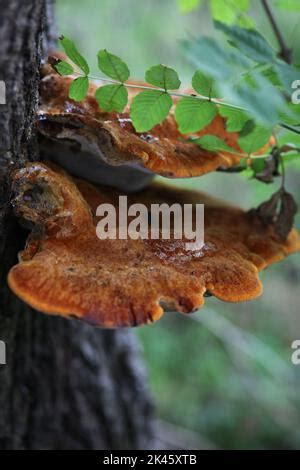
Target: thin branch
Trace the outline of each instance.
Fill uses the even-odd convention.
[[[171,96],[180,97],[190,97],[204,101],[208,101],[226,107],[246,112],[247,113],[250,111],[246,108],[223,101],[205,96],[203,95],[182,93],[171,91],[167,91]],[[123,85],[128,88],[142,89],[147,90],[153,90],[165,92],[165,90],[161,88],[154,87],[146,85],[132,84],[124,82]],[[111,79],[97,76],[89,75],[88,78],[97,81],[115,84],[121,84],[118,81]],[[278,125],[283,128],[287,129],[295,133],[300,134],[300,130],[288,125],[283,123],[279,123]],[[86,76],[80,73],[74,73],[74,75],[81,76]]]
[[[218,105],[242,111],[247,113],[250,111],[246,108],[236,105],[217,99],[197,94],[190,94],[178,92],[170,91],[168,89],[168,93],[172,96],[179,97],[186,97],[198,99],[202,101],[212,102]],[[147,85],[133,84],[125,82],[122,84],[127,88],[131,88],[148,90],[152,90],[166,92],[166,90],[162,88],[154,87]],[[120,84],[120,82],[116,80],[109,78],[91,75],[88,75],[87,78],[93,80],[100,82],[115,84]],[[278,125],[283,128],[285,128],[295,133],[300,134],[300,130],[288,125],[283,123],[279,123]],[[87,76],[80,72],[74,71],[72,75],[83,77]],[[53,69],[57,72],[55,68]]]
[[[220,105],[234,109],[247,112],[246,108],[236,105],[202,95],[196,94],[190,94],[172,91],[168,90],[168,92],[171,96],[180,97],[190,97],[204,101],[208,101]],[[127,88],[131,88],[149,90],[153,90],[157,91],[166,92],[165,88],[154,87],[146,85],[133,84],[125,82],[122,84]],[[92,75],[88,75],[88,78],[94,80],[115,84],[120,84],[120,82],[116,80],[111,79]],[[80,73],[76,73],[73,75],[86,76]]]
[[[262,4],[263,7],[271,25],[278,42],[281,50],[280,51],[280,57],[285,60],[288,64],[292,64],[292,50],[287,46],[284,38],[281,32],[273,14],[268,3],[268,0],[261,0]]]
[[[285,163],[283,158],[280,152],[279,154],[279,159],[281,170],[281,189],[284,190],[285,188]]]
[[[300,134],[300,129],[298,129],[294,127],[287,124],[281,123],[280,122],[279,126],[288,130],[297,134]]]

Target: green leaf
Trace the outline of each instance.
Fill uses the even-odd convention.
[[[201,5],[202,1],[203,0],[177,0],[178,5],[182,13],[188,13],[196,9]]]
[[[292,90],[292,83],[300,78],[300,70],[295,67],[284,62],[279,60],[278,59],[274,67],[276,71],[277,72],[282,84],[284,85],[286,92],[290,94]]]
[[[282,154],[284,161],[285,164],[289,164],[289,167],[294,170],[299,171],[300,171],[300,152],[295,150],[296,151],[292,151],[286,152]]]
[[[300,134],[296,134],[288,130],[282,129],[278,135],[277,137],[278,145],[281,146],[287,145],[291,146],[295,146],[300,149]]]
[[[236,24],[241,27],[243,28],[254,29],[255,27],[255,22],[253,18],[248,15],[244,13],[243,15],[237,17]]]
[[[60,36],[60,41],[62,45],[67,56],[83,71],[85,75],[88,75],[90,70],[87,62],[84,58],[78,51],[74,43],[68,38],[64,36]]]
[[[178,125],[179,131],[183,134],[195,132],[199,131],[212,122],[218,113],[217,107],[214,103],[200,100],[196,98],[191,97],[182,98],[177,104],[175,111],[175,118]]]
[[[185,55],[195,67],[214,79],[219,84],[227,80],[246,72],[253,64],[250,60],[234,48],[228,46],[228,44],[209,37],[201,37],[192,41],[182,41],[182,45],[184,50]]]
[[[279,89],[281,87],[282,89],[282,81],[279,76],[275,66],[275,64],[267,64],[269,65],[265,65],[261,66],[263,67],[261,71],[262,75],[268,79],[273,85]]]
[[[260,63],[271,62],[275,60],[276,58],[275,52],[271,46],[266,40],[259,32],[255,30],[242,28],[238,26],[229,26],[219,21],[215,21],[215,27],[219,30],[223,32],[230,40],[230,44],[237,48],[241,52],[255,61]]]
[[[227,145],[225,141],[219,138],[214,135],[206,135],[197,139],[193,139],[192,141],[204,149],[216,152],[223,150],[227,152],[236,153],[237,153],[236,150]]]
[[[275,6],[281,9],[291,11],[300,11],[300,4],[299,0],[275,0]]]
[[[210,77],[199,70],[197,71],[196,71],[192,78],[192,85],[195,91],[200,94],[212,98],[216,98],[218,95],[218,93],[214,83],[214,80]]]
[[[282,111],[280,115],[282,122],[283,122],[292,126],[299,126],[300,124],[300,106],[292,104],[293,103],[288,103],[284,110]]]
[[[290,169],[295,171],[300,172],[300,154],[298,153],[292,153],[292,151],[289,155],[288,153],[283,156],[285,164],[287,163],[288,164]]]
[[[291,144],[289,143],[289,139],[283,139],[288,141],[282,143],[285,144],[283,145],[288,144],[290,148],[289,150],[281,153],[283,157],[285,165],[287,162],[289,165],[293,170],[300,171],[300,150],[299,152],[300,146],[300,136],[297,137],[299,137],[298,142]],[[295,141],[294,140],[293,135],[291,140]],[[293,149],[294,146],[294,151]]]
[[[219,109],[219,113],[222,117],[226,118],[226,130],[229,132],[237,132],[241,131],[244,127],[246,123],[246,122],[250,120],[250,117],[244,112],[237,109],[232,108],[220,105]]]
[[[124,62],[117,56],[110,53],[105,49],[99,51],[97,56],[98,58],[98,65],[99,69],[112,79],[117,80],[121,82],[125,82],[130,77],[130,72],[128,67],[125,62]]]
[[[172,99],[168,93],[156,90],[148,90],[138,94],[132,101],[130,114],[134,127],[137,132],[145,132],[151,129],[156,125],[162,122],[167,116],[173,104]]]
[[[249,7],[249,0],[211,0],[210,2],[212,15],[215,20],[219,20],[225,23],[229,24],[233,24],[239,16],[241,12],[242,13],[247,11]]]
[[[291,150],[291,151],[283,153],[282,155],[284,159],[285,162],[290,162],[295,160],[299,161],[299,165],[300,163],[300,152]]]
[[[151,84],[158,87],[163,88],[166,90],[174,90],[179,88],[181,83],[178,76],[177,72],[173,69],[166,66],[160,64],[152,67],[146,71],[145,78],[147,83]]]
[[[253,61],[247,58],[243,52],[237,48],[229,47],[227,43],[217,41],[212,38],[201,38],[196,40],[183,42],[185,55],[194,66],[214,79],[218,85],[220,92],[220,96],[226,96],[226,101],[240,107],[247,109],[252,118],[254,118],[261,124],[269,128],[275,126],[279,121],[279,112],[283,109],[285,102],[282,92],[274,87],[268,78],[262,75],[259,70],[253,70]],[[243,74],[248,73],[252,68],[251,80],[236,80]],[[232,83],[234,79],[235,87]]]
[[[266,159],[264,158],[253,158],[251,162],[251,168],[254,174],[253,176],[262,172],[265,168],[266,163]]]
[[[252,74],[252,80],[254,84],[250,86],[246,83],[241,83],[234,87],[227,83],[222,83],[222,95],[226,97],[227,101],[232,104],[245,108],[252,118],[265,127],[272,128],[280,121],[279,112],[284,108],[285,104],[282,93],[273,86],[265,77],[260,74]]]
[[[106,112],[116,111],[118,112],[122,112],[127,103],[128,99],[128,93],[126,88],[122,84],[118,85],[119,84],[113,85],[106,85],[98,88],[95,93],[95,97],[101,109]]]
[[[242,130],[240,134],[238,139],[238,143],[241,148],[245,153],[250,154],[260,149],[267,144],[272,134],[272,130],[271,130],[259,125],[257,125],[252,121],[248,121]]]
[[[77,101],[81,101],[86,97],[88,90],[89,82],[87,77],[79,77],[72,81],[71,85],[69,89],[69,97],[74,100]]]
[[[54,64],[54,66],[58,73],[63,76],[72,74],[74,70],[73,71],[73,67],[70,64],[65,61],[60,60],[55,66]]]

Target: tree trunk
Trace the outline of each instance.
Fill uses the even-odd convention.
[[[25,234],[11,213],[9,205],[9,174],[12,167],[21,166],[27,161],[38,159],[38,153],[34,125],[35,113],[38,99],[39,68],[41,59],[51,40],[52,6],[48,0],[0,0],[0,80],[6,81],[7,105],[0,105],[0,272],[1,279],[0,312],[0,340],[5,341],[7,350],[6,365],[0,365],[0,449],[128,449],[150,448],[153,444],[153,422],[151,404],[138,348],[133,333],[125,330],[112,331],[98,330],[76,321],[43,315],[29,308],[15,297],[7,288],[6,277],[8,270],[17,260],[17,251],[23,247]]]

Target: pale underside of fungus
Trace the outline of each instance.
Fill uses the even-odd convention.
[[[141,202],[149,207],[153,203],[205,203],[205,245],[199,250],[187,251],[184,240],[155,240],[129,239],[101,240],[97,237],[95,227],[96,222],[95,211],[99,204],[109,202],[117,207],[119,192],[110,188],[97,187],[82,180],[73,179],[61,170],[38,163],[32,163],[14,173],[12,204],[17,214],[35,225],[20,258],[20,263],[13,267],[9,273],[8,280],[10,287],[22,300],[41,312],[69,317],[75,317],[101,327],[135,326],[155,321],[167,310],[189,313],[203,306],[205,293],[209,293],[224,301],[237,302],[253,299],[261,294],[262,288],[258,272],[300,248],[299,234],[294,228],[285,241],[279,239],[270,227],[263,226],[253,213],[248,213],[238,208],[227,206],[201,193],[172,189],[166,186],[156,184],[139,193],[129,197],[129,203]]]
[[[162,124],[156,126],[148,133],[136,133],[132,124],[128,106],[123,113],[101,112],[94,96],[97,85],[91,84],[86,99],[79,103],[71,100],[68,96],[68,91],[72,78],[62,77],[47,70],[47,75],[42,79],[40,88],[41,100],[38,114],[37,127],[42,137],[41,142],[46,158],[51,159],[76,176],[80,176],[93,182],[106,184],[124,190],[133,192],[146,186],[155,173],[170,178],[182,178],[199,176],[218,169],[226,169],[238,164],[245,155],[238,144],[238,133],[230,133],[226,131],[226,120],[219,115],[201,131],[193,135],[200,137],[207,134],[214,135],[221,139],[237,153],[232,153],[222,150],[215,152],[203,149],[197,145],[186,140],[186,136],[180,135],[172,112]],[[136,88],[129,91],[129,104],[136,93]],[[263,153],[268,145],[256,153]]]

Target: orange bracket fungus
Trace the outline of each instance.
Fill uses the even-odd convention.
[[[68,91],[72,78],[62,77],[49,71],[42,80],[40,89],[41,99],[37,123],[39,133],[47,139],[43,147],[45,156],[59,164],[68,171],[76,176],[84,177],[90,181],[110,185],[133,192],[146,186],[155,173],[170,178],[181,178],[199,176],[218,169],[226,169],[238,164],[245,155],[238,145],[238,134],[226,132],[226,120],[219,115],[203,130],[194,135],[199,137],[208,134],[217,136],[238,153],[233,153],[222,150],[215,152],[203,149],[184,138],[179,132],[172,112],[163,123],[153,128],[150,133],[137,133],[132,124],[127,107],[122,114],[102,112],[94,96],[97,87],[91,83],[86,99],[81,102],[75,102],[68,97]],[[130,89],[129,102],[137,92]],[[62,146],[59,152],[58,143]]]
[[[32,163],[14,173],[12,205],[18,215],[35,224],[24,251],[20,255],[20,262],[10,270],[8,277],[9,286],[17,296],[36,309],[45,313],[77,318],[101,327],[135,326],[157,320],[167,310],[189,313],[203,306],[205,293],[209,293],[224,301],[235,302],[250,300],[260,295],[262,288],[258,273],[262,269],[300,248],[299,233],[293,228],[285,241],[277,237],[271,225],[266,227],[254,213],[223,204],[200,193],[173,189],[162,185],[153,185],[138,194],[129,196],[129,203],[142,203],[149,207],[153,203],[205,203],[205,244],[198,250],[188,251],[184,240],[146,239],[99,239],[96,234],[96,207],[103,202],[113,204],[117,211],[119,192],[112,189],[94,186],[82,180],[73,179],[60,170],[40,163]]]

